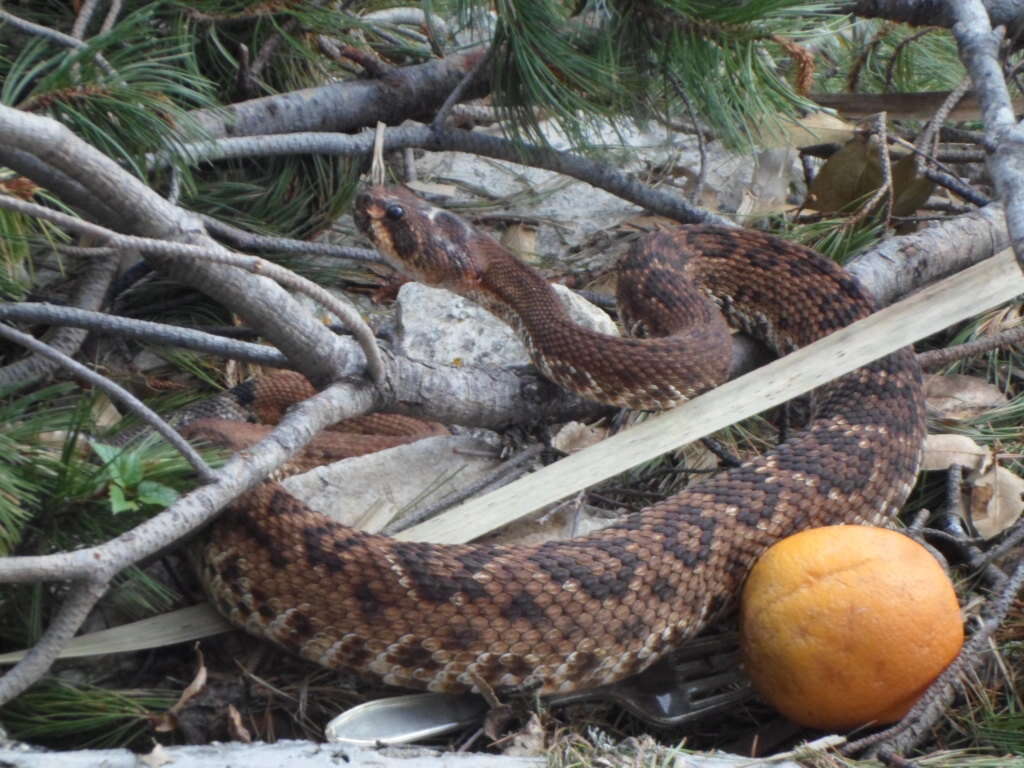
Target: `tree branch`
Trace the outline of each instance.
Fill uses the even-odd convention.
[[[145,254],[156,254],[206,260],[243,269],[256,275],[265,275],[280,284],[311,297],[336,315],[357,340],[367,360],[367,370],[372,380],[379,385],[384,381],[383,362],[372,331],[353,306],[307,279],[262,258],[228,251],[217,244],[213,247],[170,242],[121,234],[50,209],[9,196],[0,195],[0,208],[17,211],[52,221],[72,231],[89,234],[111,244],[133,249]]]
[[[60,45],[78,50],[85,50],[89,46],[80,39],[53,29],[21,18],[4,10],[0,9],[0,22],[4,22],[24,32],[53,41]],[[116,76],[116,72],[101,54],[95,52],[94,56],[97,64],[107,75]]]
[[[7,148],[31,154],[47,167],[75,180],[92,195],[118,211],[118,231],[153,239],[197,244],[214,250],[227,251],[208,236],[198,218],[169,203],[142,182],[56,121],[0,105],[0,138]],[[234,269],[195,259],[182,259],[150,252],[146,258],[155,267],[174,279],[200,290],[243,318],[289,357],[293,364],[316,384],[322,385],[332,380],[345,366],[344,352],[336,345],[336,338],[279,286],[268,280]]]
[[[935,26],[952,27],[955,21],[955,11],[950,8],[956,5],[945,0],[859,0],[846,4],[844,11],[858,16],[870,18],[874,17],[897,21],[917,26]],[[985,0],[983,5],[993,25],[1005,25],[1010,26],[1021,23],[1024,18],[1024,2],[1020,0]]]
[[[968,71],[982,105],[982,116],[985,127],[986,145],[992,148],[988,164],[997,192],[1003,203],[1012,245],[1020,267],[1024,270],[1024,127],[1017,125],[1014,112],[999,57],[999,50],[1003,37],[1003,28],[993,31],[985,7],[980,0],[960,0],[949,5],[955,21],[953,31],[961,57]]]
[[[845,267],[860,280],[881,305],[886,305],[922,286],[957,272],[1006,248],[1009,243],[1002,206],[992,204],[967,214],[947,219],[912,234],[886,239],[870,250],[852,259]]]
[[[202,134],[214,138],[312,131],[355,131],[378,122],[399,123],[411,116],[426,116],[432,114],[484,54],[483,47],[425,63],[396,69],[385,77],[375,80],[357,79],[255,99],[220,108],[196,110],[190,113]],[[485,78],[477,78],[465,96],[473,99],[486,90]]]
[[[68,326],[128,337],[155,344],[185,348],[218,356],[273,367],[290,368],[287,358],[277,350],[264,345],[240,341],[188,328],[111,315],[104,313],[45,303],[22,302],[0,305],[0,319],[22,323]]]
[[[460,151],[550,170],[583,181],[657,213],[688,223],[702,223],[731,227],[736,225],[727,219],[692,205],[682,197],[649,187],[629,175],[587,158],[558,150],[526,145],[481,133],[456,129],[433,131],[428,126],[409,125],[398,128],[387,128],[384,133],[384,151],[415,147],[438,151]],[[222,139],[185,145],[178,151],[193,163],[230,158],[303,154],[329,154],[347,156],[363,156],[373,150],[374,132],[366,131],[356,135],[325,133],[295,133]],[[160,167],[170,162],[170,154],[158,153],[149,157],[151,167]]]
[[[117,259],[95,259],[90,262],[81,276],[72,302],[82,310],[97,310],[102,305],[117,269]],[[0,388],[7,389],[19,388],[39,381],[58,368],[59,362],[36,353],[0,368]],[[78,351],[88,334],[84,330],[65,328],[59,328],[47,333],[45,340],[47,348],[71,355]]]
[[[0,558],[0,583],[10,583],[67,580],[74,582],[71,593],[42,639],[22,661],[0,679],[0,705],[7,702],[45,674],[69,639],[74,635],[115,573],[168,547],[206,523],[224,506],[261,481],[311,440],[318,431],[340,419],[368,412],[375,398],[374,389],[363,385],[346,383],[335,385],[294,407],[268,436],[243,454],[236,455],[212,475],[212,482],[188,493],[155,517],[99,546],[50,555]]]

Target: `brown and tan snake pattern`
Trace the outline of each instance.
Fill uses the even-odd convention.
[[[233,622],[327,667],[356,670],[394,685],[462,692],[482,682],[498,690],[527,689],[546,694],[598,686],[638,672],[685,640],[732,602],[752,562],[772,542],[805,527],[841,523],[884,524],[902,504],[915,477],[925,431],[919,369],[907,349],[838,379],[815,394],[816,413],[806,429],[760,457],[713,477],[590,536],[526,547],[407,543],[334,524],[269,482],[243,497],[216,523],[203,545],[203,581],[216,604]],[[849,274],[806,249],[754,231],[688,227],[643,238],[627,260],[624,285],[634,284],[657,305],[672,305],[675,290],[683,291],[699,325],[667,338],[615,340],[577,328],[567,319],[546,283],[490,238],[400,189],[375,188],[359,196],[355,219],[383,253],[416,278],[472,295],[517,327],[546,375],[590,397],[636,408],[666,407],[721,380],[728,364],[728,343],[718,353],[690,346],[724,338],[725,326],[700,298],[707,293],[730,321],[785,354],[871,313],[872,302]],[[695,288],[653,275],[657,266],[693,279]],[[656,315],[638,322],[655,334],[674,327]]]

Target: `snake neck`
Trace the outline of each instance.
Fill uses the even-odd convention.
[[[675,297],[671,322],[662,317],[645,324],[630,317],[630,324],[660,335],[654,338],[627,338],[601,333],[581,326],[571,318],[558,294],[540,274],[520,261],[506,249],[493,241],[479,246],[484,266],[473,286],[459,290],[512,327],[543,374],[577,395],[611,405],[645,410],[670,408],[726,380],[731,357],[729,328],[712,301],[686,280],[673,287]],[[657,280],[644,285],[632,286],[633,292],[642,295],[631,296],[630,307],[658,293]]]

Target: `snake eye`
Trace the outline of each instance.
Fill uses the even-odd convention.
[[[395,204],[389,204],[385,210],[385,215],[388,219],[395,220],[401,219],[405,214],[405,210],[401,205]]]

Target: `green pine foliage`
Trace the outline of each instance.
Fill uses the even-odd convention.
[[[9,737],[62,749],[125,746],[150,734],[152,719],[174,704],[175,694],[170,691],[136,689],[118,690],[50,678],[37,685],[2,709],[1,716]],[[152,744],[139,741],[138,747],[148,747]]]
[[[917,92],[939,90],[953,90],[966,74],[957,54],[956,44],[949,30],[937,28],[915,28],[902,25],[863,19],[845,29],[842,34],[822,38],[820,54],[827,64],[821,67],[816,87],[829,92],[849,91],[883,93]]]
[[[789,79],[789,63],[780,43],[819,35],[837,25],[833,4],[803,0],[759,0],[745,4],[678,0],[658,2],[619,2],[581,6],[549,0],[502,0],[494,5],[497,15],[492,82],[495,102],[505,113],[511,134],[543,143],[538,120],[553,117],[574,144],[586,145],[589,126],[600,120],[630,119],[643,120],[658,114],[697,116],[730,147],[751,146],[783,115],[792,115],[805,101],[796,93]],[[475,18],[465,9],[473,4],[463,4],[463,18]],[[668,84],[678,83],[680,93]]]
[[[103,543],[135,526],[177,499],[178,494],[194,486],[194,474],[190,465],[173,448],[155,435],[117,448],[86,438],[99,432],[92,419],[95,397],[70,384],[59,384],[23,395],[0,397],[0,554],[37,555],[72,550]],[[0,643],[5,651],[31,647],[47,624],[58,602],[47,585],[1,585],[0,590]],[[119,574],[101,604],[129,620],[144,617],[173,606],[176,594],[135,567]]]

